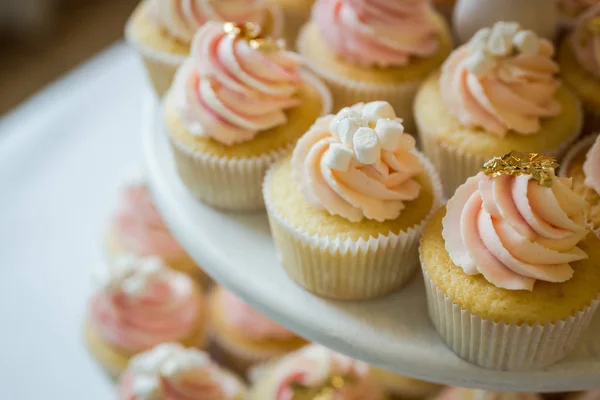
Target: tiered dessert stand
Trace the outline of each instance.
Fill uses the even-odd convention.
[[[161,127],[158,103],[149,98],[146,105],[144,139],[145,161],[151,187],[159,208],[176,236],[189,253],[216,281],[232,290],[251,305],[264,314],[308,339],[379,367],[412,377],[455,386],[511,391],[549,392],[570,391],[600,388],[600,313],[594,320],[578,346],[566,359],[546,369],[528,372],[510,372],[485,370],[461,360],[444,345],[428,318],[423,280],[417,277],[406,287],[397,293],[378,300],[358,302],[333,301],[317,297],[296,285],[285,273],[279,264],[269,230],[266,213],[238,214],[215,210],[201,203],[188,193],[177,175],[167,139]]]

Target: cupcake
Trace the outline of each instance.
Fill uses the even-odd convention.
[[[600,400],[600,389],[592,391],[584,392],[583,392],[571,394],[571,395],[567,397],[567,400]]]
[[[585,113],[585,121],[584,132],[588,133],[600,129],[600,2],[596,6],[592,7],[579,18],[572,33],[564,39],[559,50],[558,57],[562,79],[581,99]]]
[[[559,157],[580,132],[582,117],[580,103],[574,94],[560,83],[556,76],[559,70],[558,66],[552,59],[554,50],[551,42],[540,38],[530,31],[520,30],[517,24],[500,22],[492,28],[481,29],[467,44],[456,49],[442,67],[440,72],[433,73],[422,86],[415,101],[415,116],[424,152],[439,170],[446,194],[450,196],[459,185],[476,173],[484,162],[494,156],[512,151],[533,152]]]
[[[418,87],[427,76],[441,65],[452,49],[451,35],[444,19],[432,7],[429,0],[317,0],[313,8],[312,20],[303,27],[298,40],[297,49],[305,58],[309,66],[328,84],[334,98],[334,110],[363,101],[385,100],[392,104],[397,113],[405,118],[407,128],[412,128],[412,103]]]
[[[125,36],[129,44],[133,46],[140,55],[153,86],[159,96],[163,95],[169,87],[179,66],[181,66],[190,52],[190,46],[194,33],[205,24],[210,21],[242,23],[251,22],[264,27],[264,33],[276,37],[280,36],[282,28],[282,19],[280,11],[276,7],[267,5],[263,0],[226,0],[222,1],[202,0],[142,0],[130,18],[125,29]]]
[[[325,399],[348,400],[384,400],[385,397],[381,389],[374,380],[370,377],[368,365],[364,363],[334,352],[319,345],[310,345],[284,357],[278,362],[267,368],[251,389],[249,400]]]
[[[293,280],[310,291],[321,296],[338,299],[366,299],[385,295],[400,288],[413,276],[418,264],[418,240],[426,221],[441,203],[441,184],[430,162],[416,150],[413,137],[404,133],[404,129],[389,103],[377,101],[343,109],[337,114],[320,118],[297,143],[292,156],[278,161],[268,172],[263,189],[272,233],[282,265]]]
[[[260,37],[253,25],[221,24],[209,21],[197,32],[192,45],[191,56],[180,69],[164,103],[163,112],[167,133],[171,143],[178,172],[183,182],[192,193],[207,204],[224,209],[246,211],[264,209],[261,191],[262,180],[268,166],[289,151],[296,141],[320,115],[329,112],[331,101],[326,87],[313,75],[302,70],[300,56],[283,49],[272,39]]]
[[[245,400],[247,396],[247,389],[245,385],[237,376],[214,363],[207,354],[196,349],[187,349],[175,343],[166,343],[133,357],[119,382],[118,395],[118,400],[230,400]]]
[[[265,3],[272,4],[280,9],[284,17],[283,30],[283,37],[285,40],[288,47],[293,48],[295,47],[298,34],[300,29],[309,18],[314,1],[315,0],[265,0]]]
[[[107,272],[101,286],[91,299],[85,330],[86,339],[90,351],[113,378],[118,377],[125,368],[130,358],[136,354],[151,348],[163,342],[176,341],[186,346],[204,345],[205,323],[205,306],[200,288],[186,275],[170,269],[157,257],[137,258],[133,256],[122,256],[114,261]]]
[[[433,383],[417,380],[373,367],[370,367],[370,373],[373,379],[382,387],[387,399],[392,400],[397,400],[420,399],[430,398],[441,390],[443,386]]]
[[[561,166],[559,173],[560,177],[571,177],[573,190],[577,194],[585,199],[588,205],[586,209],[586,220],[593,231],[598,235],[600,234],[600,142],[598,134],[590,136],[587,136],[580,141],[571,148],[565,157]]]
[[[425,228],[421,241],[420,252],[430,317],[442,339],[461,358],[485,368],[505,370],[527,370],[545,367],[558,361],[571,351],[597,308],[600,290],[600,240],[594,235],[588,235],[584,217],[587,202],[573,191],[571,179],[556,177],[554,173],[557,164],[553,159],[535,154],[514,153],[489,160],[483,171],[468,179],[441,210],[434,215]]]
[[[109,261],[123,254],[134,254],[140,256],[158,256],[172,268],[190,275],[204,284],[208,284],[210,279],[195,263],[172,235],[157,209],[144,177],[137,175],[127,181],[122,190],[118,205],[111,220],[106,237],[106,251]]]
[[[600,0],[558,0],[558,7],[560,19],[560,24],[563,28],[568,30],[573,28],[576,22],[577,18],[585,12],[591,7],[600,4]]]
[[[523,393],[503,392],[489,391],[477,389],[470,389],[466,388],[452,387],[453,388],[448,388],[441,392],[434,400],[542,400],[542,398],[539,394],[531,393]]]
[[[285,328],[273,322],[250,307],[228,290],[221,286],[216,286],[209,296],[209,335],[211,343],[211,350],[218,354],[225,364],[237,371],[243,372],[254,363],[280,357],[307,344],[304,340]]]

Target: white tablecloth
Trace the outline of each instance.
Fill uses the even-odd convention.
[[[140,139],[142,99],[147,90],[141,66],[132,51],[123,44],[117,44],[35,96],[25,104],[0,120],[0,400],[51,399],[103,400],[115,398],[113,385],[87,353],[83,343],[81,326],[92,285],[91,273],[101,262],[101,244],[103,229],[115,200],[124,169],[136,167],[141,160]]]

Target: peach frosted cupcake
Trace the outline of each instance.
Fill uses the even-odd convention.
[[[127,181],[122,190],[118,205],[111,219],[106,238],[106,250],[109,260],[124,254],[134,254],[140,256],[158,256],[173,269],[186,273],[195,278],[205,285],[211,280],[194,262],[173,236],[157,209],[144,177],[138,174]]]
[[[378,101],[343,109],[337,114],[320,118],[297,143],[292,156],[279,161],[268,171],[263,190],[272,233],[282,265],[291,278],[305,288],[321,296],[340,299],[366,299],[384,295],[400,288],[413,276],[418,264],[417,250],[419,237],[427,219],[441,203],[441,185],[431,164],[415,148],[414,138],[406,133],[389,103]]]
[[[243,400],[247,399],[247,389],[245,385],[236,375],[221,367],[211,360],[207,354],[196,349],[185,348],[175,343],[165,343],[134,357],[130,362],[119,383],[118,392],[119,400]]]
[[[157,257],[138,258],[131,256],[123,256],[114,261],[107,272],[107,276],[102,285],[91,299],[85,330],[86,340],[91,352],[112,377],[118,377],[125,368],[130,358],[136,354],[163,342],[176,341],[186,346],[194,346],[203,345],[205,340],[205,306],[200,288],[186,275],[170,269]]]
[[[466,388],[452,387],[453,388],[448,388],[441,392],[434,400],[543,400],[541,395],[534,393],[521,393],[507,392],[489,391],[477,389],[470,389]]]
[[[270,320],[253,309],[232,293],[221,286],[216,286],[209,296],[209,336],[215,350],[221,357],[225,363],[237,371],[244,371],[254,363],[280,357],[305,345],[306,341],[292,332]]]
[[[555,160],[535,154],[512,153],[489,161],[481,172],[461,185],[445,207],[435,214],[429,222],[422,236],[420,251],[430,316],[440,336],[456,354],[468,361],[486,368],[506,370],[525,370],[546,367],[565,357],[574,347],[598,306],[600,290],[600,240],[594,235],[588,235],[584,216],[587,203],[572,190],[572,180],[554,176]]]
[[[190,46],[194,33],[208,21],[243,23],[250,22],[264,27],[264,33],[276,37],[280,36],[282,28],[282,19],[280,11],[277,7],[267,5],[263,0],[142,0],[127,23],[125,33],[127,40],[137,51],[141,56],[152,84],[160,97],[165,93],[169,87],[179,66],[184,62],[190,51]]]
[[[561,77],[565,83],[571,87],[581,100],[585,113],[585,121],[584,132],[588,133],[600,129],[600,2],[578,18],[573,30],[563,41],[558,54],[558,60],[561,70]]]
[[[424,152],[439,170],[445,191],[448,196],[469,177],[477,173],[483,163],[494,156],[512,151],[533,152],[559,157],[580,132],[582,121],[582,113],[580,103],[576,96],[556,79],[560,67],[553,61],[554,47],[550,41],[540,38],[532,32],[520,29],[516,23],[497,22],[492,28],[481,29],[467,44],[456,49],[443,65],[440,72],[433,73],[420,89],[415,102],[415,116]]]
[[[261,191],[262,180],[268,166],[289,151],[296,141],[321,114],[329,112],[331,102],[328,90],[314,75],[302,70],[300,57],[295,53],[286,51],[271,39],[261,37],[252,24],[239,25],[208,22],[197,32],[193,43],[191,56],[180,69],[165,100],[163,110],[166,128],[172,147],[178,172],[183,182],[194,195],[209,205],[229,210],[258,210],[264,207]]]
[[[387,397],[386,398],[390,400],[428,399],[439,392],[444,386],[407,377],[373,367],[370,367],[370,373],[372,377],[382,388]]]
[[[390,103],[399,115],[403,116],[406,127],[412,128],[412,103],[418,87],[427,76],[441,65],[452,49],[451,35],[445,21],[433,8],[428,0],[317,0],[314,6],[312,19],[302,30],[297,43],[298,50],[306,59],[309,65],[330,87],[334,100],[334,110],[360,102],[384,100]]]
[[[273,365],[267,367],[251,389],[249,400],[283,400],[300,398],[315,399],[328,398],[350,400],[382,400],[387,399],[378,384],[370,377],[368,365],[364,363],[334,352],[314,343],[284,357]]]

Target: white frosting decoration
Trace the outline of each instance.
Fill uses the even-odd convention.
[[[390,118],[388,119],[396,118],[395,112],[393,108],[388,102],[384,101],[376,101],[365,104],[362,113],[363,117],[367,119],[370,123],[376,121],[381,118]]]

